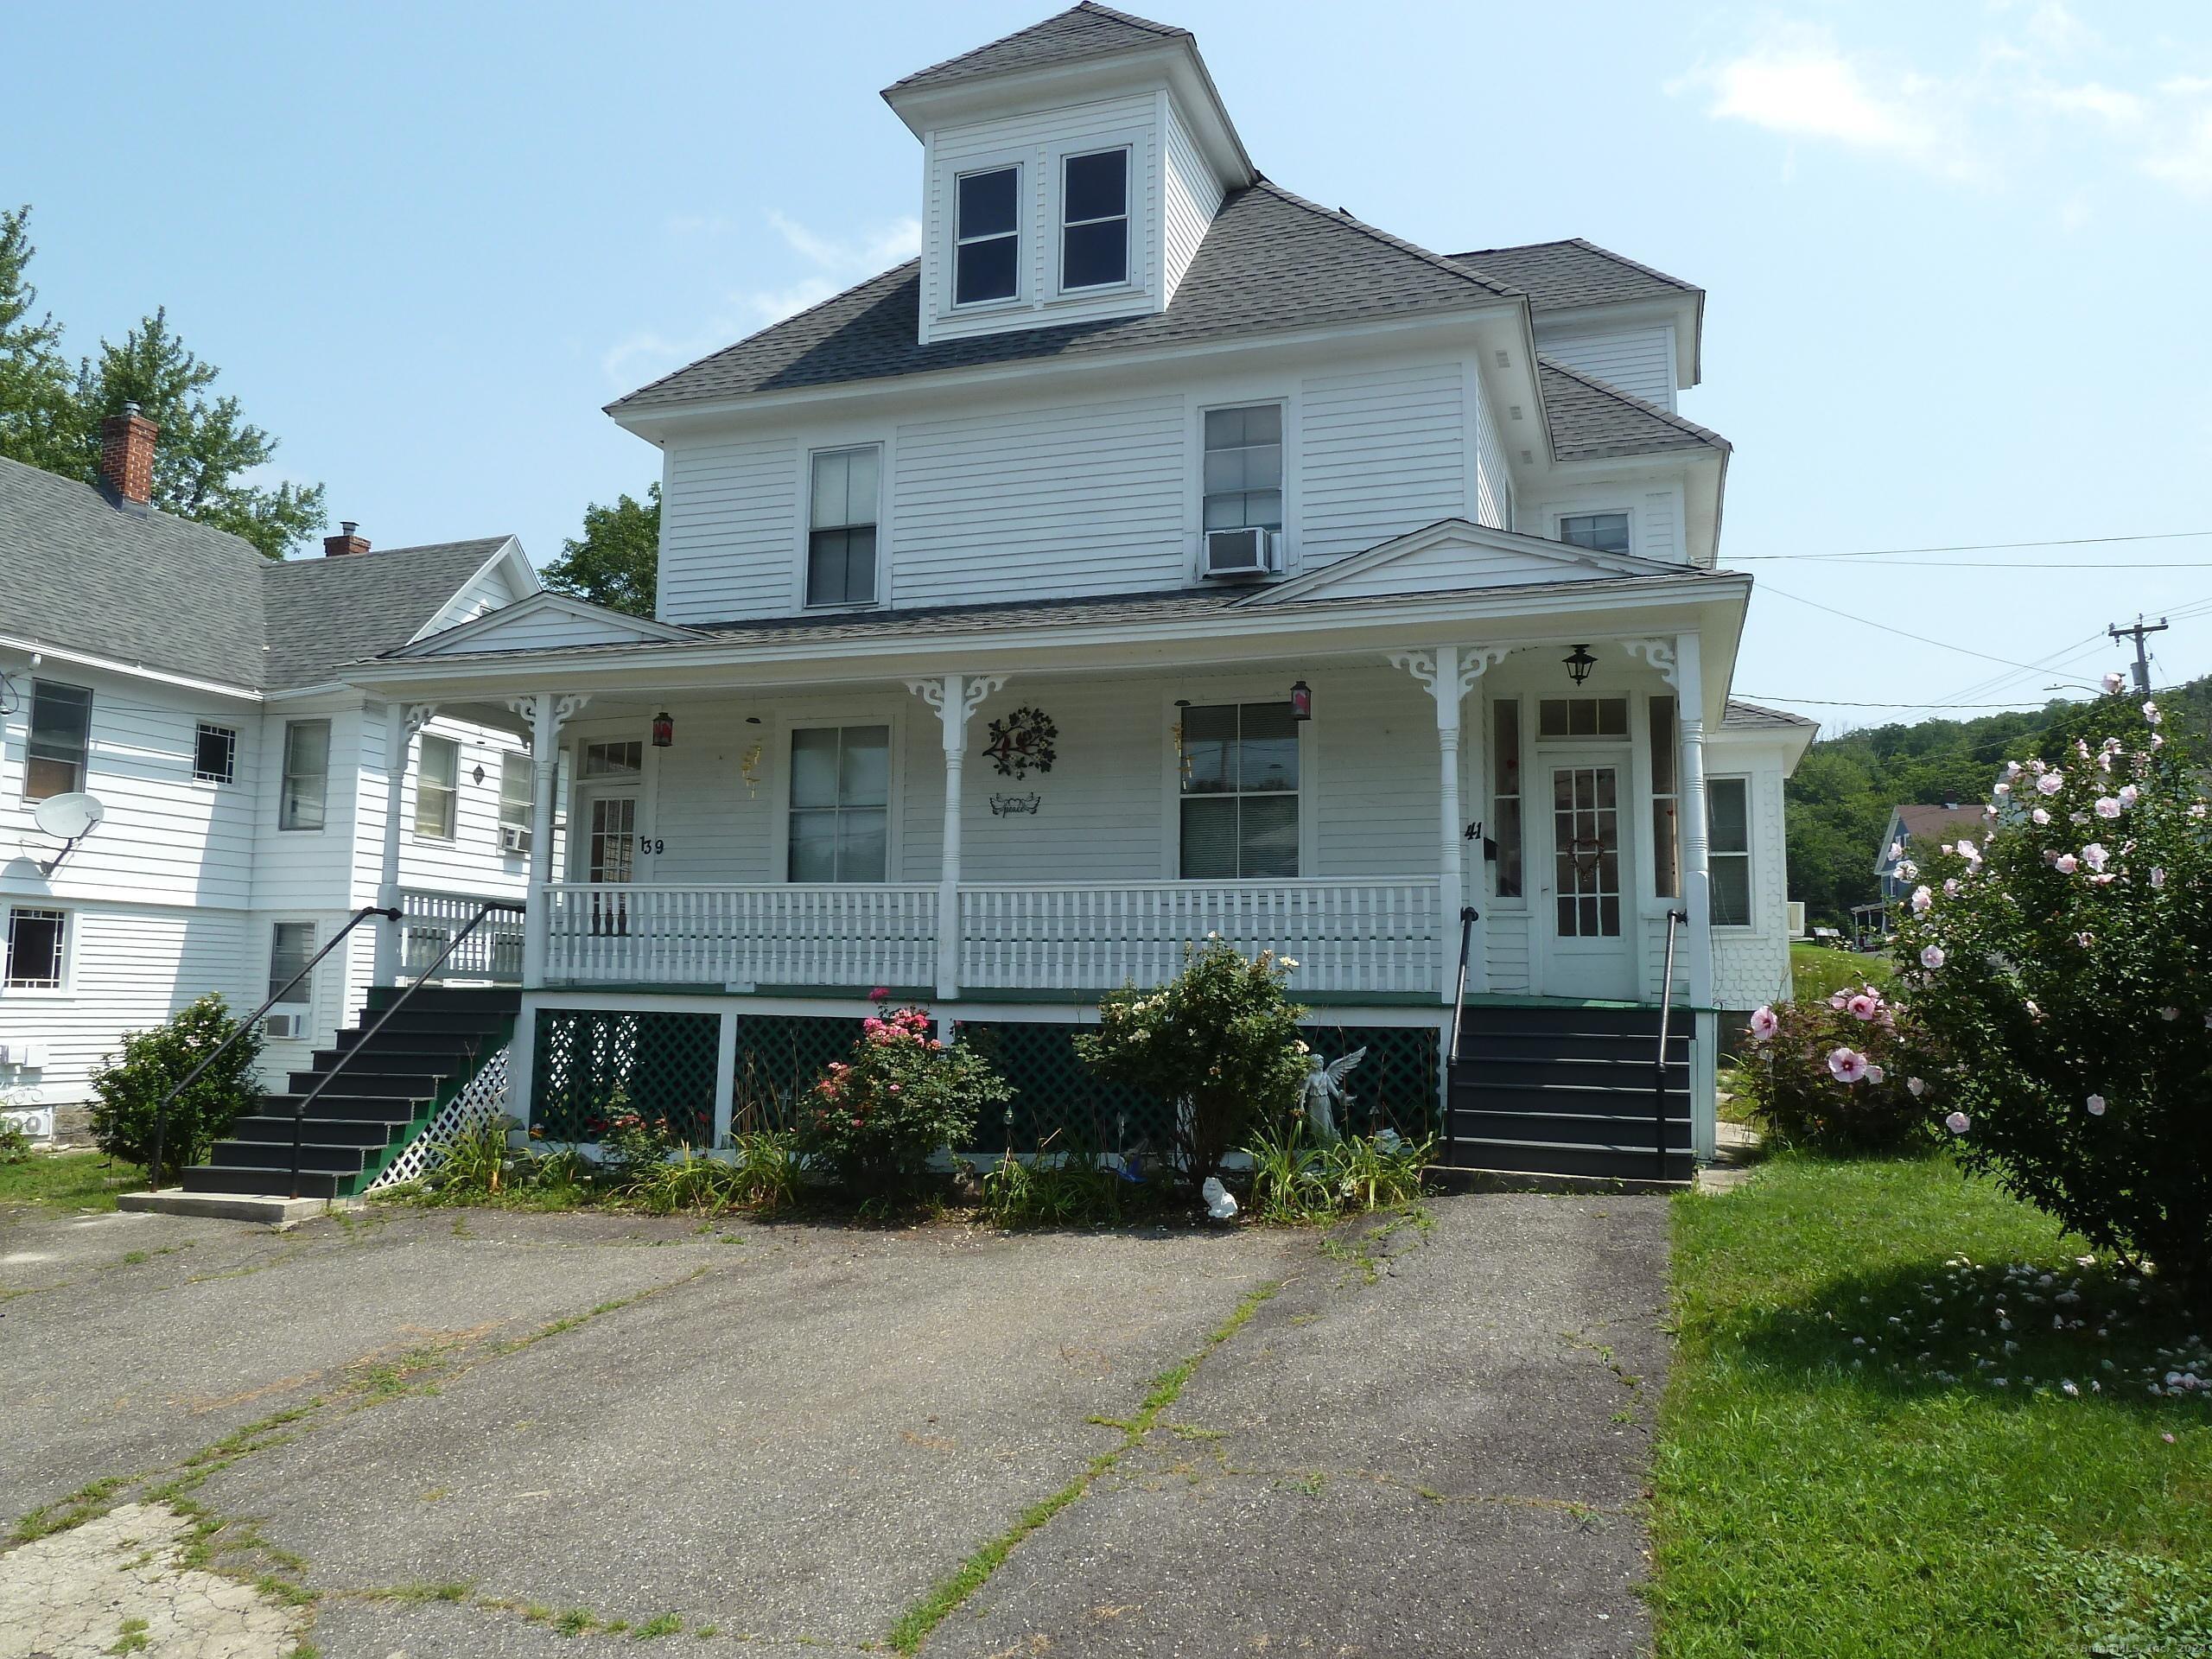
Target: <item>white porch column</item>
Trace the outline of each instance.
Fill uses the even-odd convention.
[[[1448,1005],[1455,1001],[1461,925],[1466,885],[1463,850],[1465,819],[1461,798],[1462,704],[1477,679],[1507,654],[1507,647],[1441,645],[1431,651],[1393,652],[1391,664],[1408,672],[1431,691],[1434,701],[1440,754],[1440,1001]],[[1471,950],[1471,976],[1478,956]]]
[[[960,938],[959,892],[962,846],[962,785],[968,721],[974,709],[1006,683],[1007,676],[948,674],[938,679],[908,681],[909,689],[940,714],[944,760],[944,793],[938,927],[937,996],[941,1001],[957,999],[959,994],[958,964]]]
[[[396,702],[386,703],[386,794],[377,906],[389,912],[400,907],[401,828],[404,781],[410,760],[413,741],[437,712],[434,704],[402,704]],[[387,986],[395,984],[401,964],[402,925],[387,916],[377,920],[372,984]]]
[[[1694,632],[1676,635],[1674,641],[1681,752],[1680,771],[1683,907],[1688,917],[1685,939],[1688,1000],[1694,1011],[1691,1087],[1694,1150],[1700,1160],[1710,1160],[1716,1151],[1715,1098],[1717,1020],[1713,1012],[1714,988],[1711,927],[1709,838],[1704,753],[1704,702],[1700,636]]]
[[[532,770],[531,840],[529,855],[523,975],[524,988],[536,990],[543,984],[547,952],[549,899],[545,890],[552,879],[560,728],[588,702],[588,696],[543,692],[510,700],[508,707],[530,722]]]

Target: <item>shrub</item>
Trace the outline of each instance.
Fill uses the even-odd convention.
[[[0,1166],[27,1161],[31,1155],[33,1144],[29,1135],[16,1119],[0,1114]]]
[[[95,1098],[89,1114],[95,1143],[111,1158],[143,1165],[150,1154],[156,1109],[164,1097],[239,1028],[219,994],[209,994],[183,1008],[165,1025],[124,1035],[120,1053],[105,1058],[90,1078]],[[200,1161],[240,1117],[257,1109],[263,1093],[253,1075],[262,1046],[258,1032],[247,1030],[167,1109],[162,1171],[148,1171],[154,1185]]]
[[[982,1211],[990,1221],[1002,1227],[1057,1227],[1100,1224],[1122,1219],[1126,1188],[1131,1185],[1101,1154],[1052,1153],[1042,1147],[1026,1163],[1009,1151],[982,1178]]]
[[[1282,987],[1295,961],[1265,950],[1251,960],[1211,934],[1204,946],[1186,946],[1185,969],[1172,983],[1146,991],[1129,986],[1102,1000],[1100,1029],[1074,1038],[1078,1056],[1103,1078],[1141,1089],[1176,1105],[1172,1161],[1192,1192],[1218,1171],[1225,1155],[1262,1126],[1274,1124],[1298,1109],[1308,1072],[1307,1047],[1299,1036],[1298,1021],[1306,1011],[1290,1003]]]
[[[2192,1300],[2212,1299],[2212,829],[2200,779],[2160,732],[2158,710],[2111,690],[2071,732],[2047,738],[2040,757],[2008,763],[1984,838],[1961,840],[1927,861],[1897,928],[1910,1065],[1925,1088],[1928,1109],[1951,1130],[1960,1159],[2099,1245],[2145,1255]]]
[[[1389,1130],[1372,1136],[1347,1136],[1329,1143],[1310,1141],[1304,1117],[1294,1116],[1279,1133],[1263,1133],[1244,1148],[1253,1163],[1251,1211],[1257,1219],[1281,1223],[1310,1223],[1415,1202],[1422,1192],[1422,1172],[1433,1158],[1435,1141],[1408,1141]]]
[[[1824,999],[1806,999],[1756,1010],[1738,1072],[1755,1111],[1777,1139],[1787,1144],[1830,1153],[1891,1152],[1928,1139],[1927,1114],[1898,1066],[1897,1007],[1872,983],[1839,988]]]
[[[945,1044],[931,1034],[931,1018],[925,1010],[908,1007],[867,1019],[849,1060],[832,1065],[810,1093],[800,1116],[799,1147],[807,1160],[866,1198],[886,1196],[913,1185],[935,1156],[971,1138],[982,1109],[1010,1100],[1012,1091],[986,1059],[962,1044]]]

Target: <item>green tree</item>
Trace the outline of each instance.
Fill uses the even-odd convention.
[[[94,1141],[110,1156],[142,1165],[151,1156],[156,1116],[162,1101],[240,1029],[220,995],[210,993],[180,1011],[166,1025],[124,1035],[120,1053],[106,1057],[90,1078],[94,1095],[89,1119]],[[257,1031],[247,1030],[169,1104],[163,1116],[162,1171],[148,1171],[154,1185],[200,1161],[238,1120],[258,1106],[263,1094],[253,1075],[262,1044]]]
[[[0,454],[90,483],[99,481],[102,423],[131,401],[159,428],[151,500],[157,508],[237,534],[274,559],[315,533],[324,522],[324,488],[283,482],[270,487],[245,481],[276,452],[277,440],[244,419],[238,399],[210,391],[220,372],[188,350],[159,308],[130,330],[119,345],[103,340],[97,357],[81,360],[73,377],[58,349],[62,330],[49,314],[34,314],[35,294],[25,275],[34,248],[28,237],[29,207],[0,216]]]
[[[658,547],[662,509],[660,484],[651,485],[643,503],[624,493],[611,505],[588,505],[584,512],[582,537],[564,540],[561,556],[541,572],[547,588],[648,620],[655,617]]]
[[[28,281],[28,265],[35,251],[28,236],[29,206],[0,215],[0,456],[54,472],[76,474],[79,427],[70,372],[59,346],[62,331],[49,313],[35,313],[36,290]]]

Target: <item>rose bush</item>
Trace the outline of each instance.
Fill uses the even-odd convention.
[[[1290,1002],[1283,987],[1296,962],[1265,950],[1250,959],[1211,934],[1203,945],[1186,946],[1185,969],[1173,982],[1145,991],[1131,986],[1102,999],[1099,1030],[1074,1038],[1078,1056],[1103,1079],[1130,1084],[1178,1105],[1172,1161],[1193,1192],[1218,1171],[1227,1154],[1261,1129],[1276,1130],[1299,1109],[1308,1070],[1308,1047],[1300,1038],[1298,1022],[1306,1011]]]
[[[1872,985],[1838,990],[1827,999],[1807,999],[1760,1008],[1751,1015],[1749,1048],[1739,1072],[1752,1103],[1777,1138],[1788,1144],[1829,1152],[1858,1153],[1896,1150],[1926,1136],[1926,1112],[1897,1070],[1897,1013],[1894,1004]]]
[[[925,1173],[934,1156],[971,1139],[982,1109],[1010,1100],[1012,1090],[986,1059],[963,1045],[944,1043],[931,1033],[931,1016],[921,1008],[905,1007],[867,1018],[849,1061],[833,1064],[807,1096],[799,1117],[800,1151],[811,1166],[826,1170],[854,1191],[873,1198],[911,1186]]]
[[[2166,738],[2157,706],[2118,695],[2116,688],[2035,759],[2007,763],[1983,836],[1961,838],[1928,860],[1897,926],[1904,1065],[1968,1168],[1989,1174],[2095,1243],[2149,1257],[2166,1279],[2200,1303],[2212,1294],[2212,833],[2202,779]]]

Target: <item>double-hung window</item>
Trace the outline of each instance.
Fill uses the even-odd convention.
[[[1007,299],[1016,296],[1019,284],[1019,168],[1012,166],[962,175],[956,181],[954,274],[954,301],[958,306]]]
[[[804,728],[792,732],[790,786],[788,879],[795,882],[882,882],[887,879],[889,779],[889,727],[877,726]]]
[[[810,606],[873,604],[877,594],[878,515],[880,449],[871,446],[816,453],[812,459],[811,503],[807,562],[807,603]]]
[[[10,989],[59,990],[64,988],[67,970],[67,912],[39,907],[14,907],[8,912],[3,984]]]
[[[1281,531],[1283,515],[1282,408],[1277,404],[1210,410],[1204,416],[1204,480],[1202,524],[1207,531],[1254,527]]]
[[[88,689],[35,678],[32,686],[23,799],[34,802],[82,790],[85,786],[92,692]]]
[[[1753,919],[1747,779],[1738,777],[1711,779],[1707,783],[1710,921],[1713,926],[1750,927]]]
[[[1562,516],[1559,522],[1559,541],[1603,552],[1624,555],[1630,553],[1629,518],[1625,512],[1605,512]]]
[[[273,927],[268,996],[272,1000],[280,999],[287,1005],[305,1005],[312,1002],[312,982],[311,976],[293,987],[292,981],[305,971],[315,949],[315,925],[311,922],[276,922]]]
[[[226,785],[234,782],[238,732],[233,728],[200,721],[197,726],[194,753],[194,779]]]
[[[319,830],[325,827],[331,722],[326,719],[287,721],[284,737],[283,766],[279,805],[279,829],[286,830]]]
[[[414,827],[416,836],[452,841],[456,834],[459,744],[452,739],[427,736],[421,738]]]
[[[1116,149],[1067,156],[1063,160],[1061,283],[1063,290],[1127,283],[1129,275],[1128,149]]]
[[[512,751],[502,753],[499,777],[499,823],[502,830],[528,830],[532,817],[531,781],[532,776],[531,758],[526,754]]]
[[[1181,711],[1180,874],[1188,880],[1298,876],[1300,870],[1300,731],[1289,703],[1268,702],[1190,707]]]

